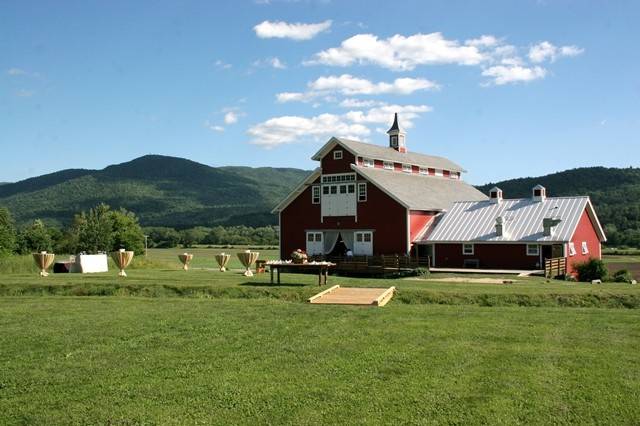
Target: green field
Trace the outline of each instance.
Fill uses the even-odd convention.
[[[181,271],[176,255],[184,250],[154,250],[122,279],[114,272],[92,275],[65,274],[39,279],[25,259],[12,259],[14,272],[2,274],[0,287],[0,424],[333,424],[337,423],[512,424],[638,424],[640,420],[640,373],[637,356],[640,340],[640,288],[625,284],[592,285],[517,278],[514,284],[451,283],[442,281],[447,275],[401,279],[370,279],[330,276],[330,285],[398,287],[397,296],[384,308],[306,305],[305,299],[319,290],[313,275],[283,274],[281,286],[270,286],[268,273],[249,278],[242,276],[237,262],[227,274],[214,271],[213,253],[224,250],[235,254],[236,249],[196,249],[192,271]],[[262,251],[265,256],[277,258],[275,251]]]

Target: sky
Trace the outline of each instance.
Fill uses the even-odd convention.
[[[549,173],[583,166],[640,167],[640,1],[513,0],[472,2],[444,1],[255,0],[221,1],[101,1],[3,0],[0,9],[0,182],[11,182],[67,168],[100,168],[150,154],[178,156],[214,166],[235,165],[313,168],[318,164],[309,158],[333,135],[384,145],[394,112],[398,112],[410,151],[447,157],[469,170],[462,178],[474,184]]]

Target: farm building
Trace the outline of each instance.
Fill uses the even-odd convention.
[[[416,243],[428,247],[432,258],[432,266],[443,268],[459,268],[468,267],[488,269],[535,270],[544,268],[544,259],[565,258],[568,272],[574,272],[573,264],[592,258],[601,259],[601,242],[607,241],[589,197],[584,196],[568,197],[547,197],[545,188],[538,185],[532,189],[531,197],[520,199],[503,199],[503,192],[497,187],[491,188],[489,200],[454,202],[449,211],[438,217],[432,228]]]
[[[292,250],[301,249],[312,255],[341,255],[349,251],[356,255],[404,254],[410,252],[413,242],[421,239],[436,215],[447,210],[454,202],[464,200],[481,201],[488,197],[462,180],[463,167],[445,158],[414,153],[406,149],[406,133],[400,128],[396,114],[393,125],[388,131],[389,143],[387,147],[339,138],[331,138],[312,158],[321,164],[273,210],[279,214],[281,258],[288,258]]]
[[[570,272],[573,263],[592,257],[601,258],[601,245],[606,239],[589,197],[547,197],[545,188],[536,185],[530,198],[505,200],[500,188],[493,188],[488,197],[462,180],[463,168],[446,158],[415,153],[406,150],[406,133],[399,127],[397,113],[388,134],[388,147],[333,137],[311,158],[321,164],[273,210],[279,215],[280,233],[280,256],[285,260],[294,250],[301,249],[311,255],[328,256],[341,256],[348,252],[354,255],[376,255],[407,254],[431,257],[431,266],[443,268],[465,268],[537,270],[543,268],[545,258],[565,258]]]

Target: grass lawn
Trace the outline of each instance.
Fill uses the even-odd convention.
[[[381,309],[308,305],[274,300],[217,300],[128,298],[0,297],[0,419],[8,424],[101,423],[331,424],[336,423],[558,424],[577,423],[628,424],[640,423],[640,371],[637,367],[637,350],[640,345],[640,314],[634,309],[485,308],[473,306],[408,305],[393,303]]]
[[[103,274],[56,274],[40,279],[28,257],[0,261],[0,424],[258,424],[413,423],[444,424],[636,424],[640,423],[640,372],[637,355],[640,344],[640,286],[607,283],[600,285],[512,277],[514,284],[446,282],[447,274],[401,279],[373,279],[332,276],[328,285],[398,287],[396,297],[384,308],[306,305],[305,300],[320,290],[315,275],[283,274],[281,285],[270,286],[268,273],[245,278],[234,256],[231,272],[219,273],[212,256],[221,250],[234,254],[241,249],[202,249],[188,250],[195,254],[192,271],[183,272],[176,257],[183,249],[151,250],[147,259],[139,257],[125,278],[118,278],[115,269]],[[277,252],[265,250],[260,257],[277,258]]]

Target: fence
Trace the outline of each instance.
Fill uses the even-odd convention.
[[[548,278],[557,278],[555,277],[566,275],[567,269],[567,260],[563,256],[559,258],[551,258],[545,259],[545,277]]]

